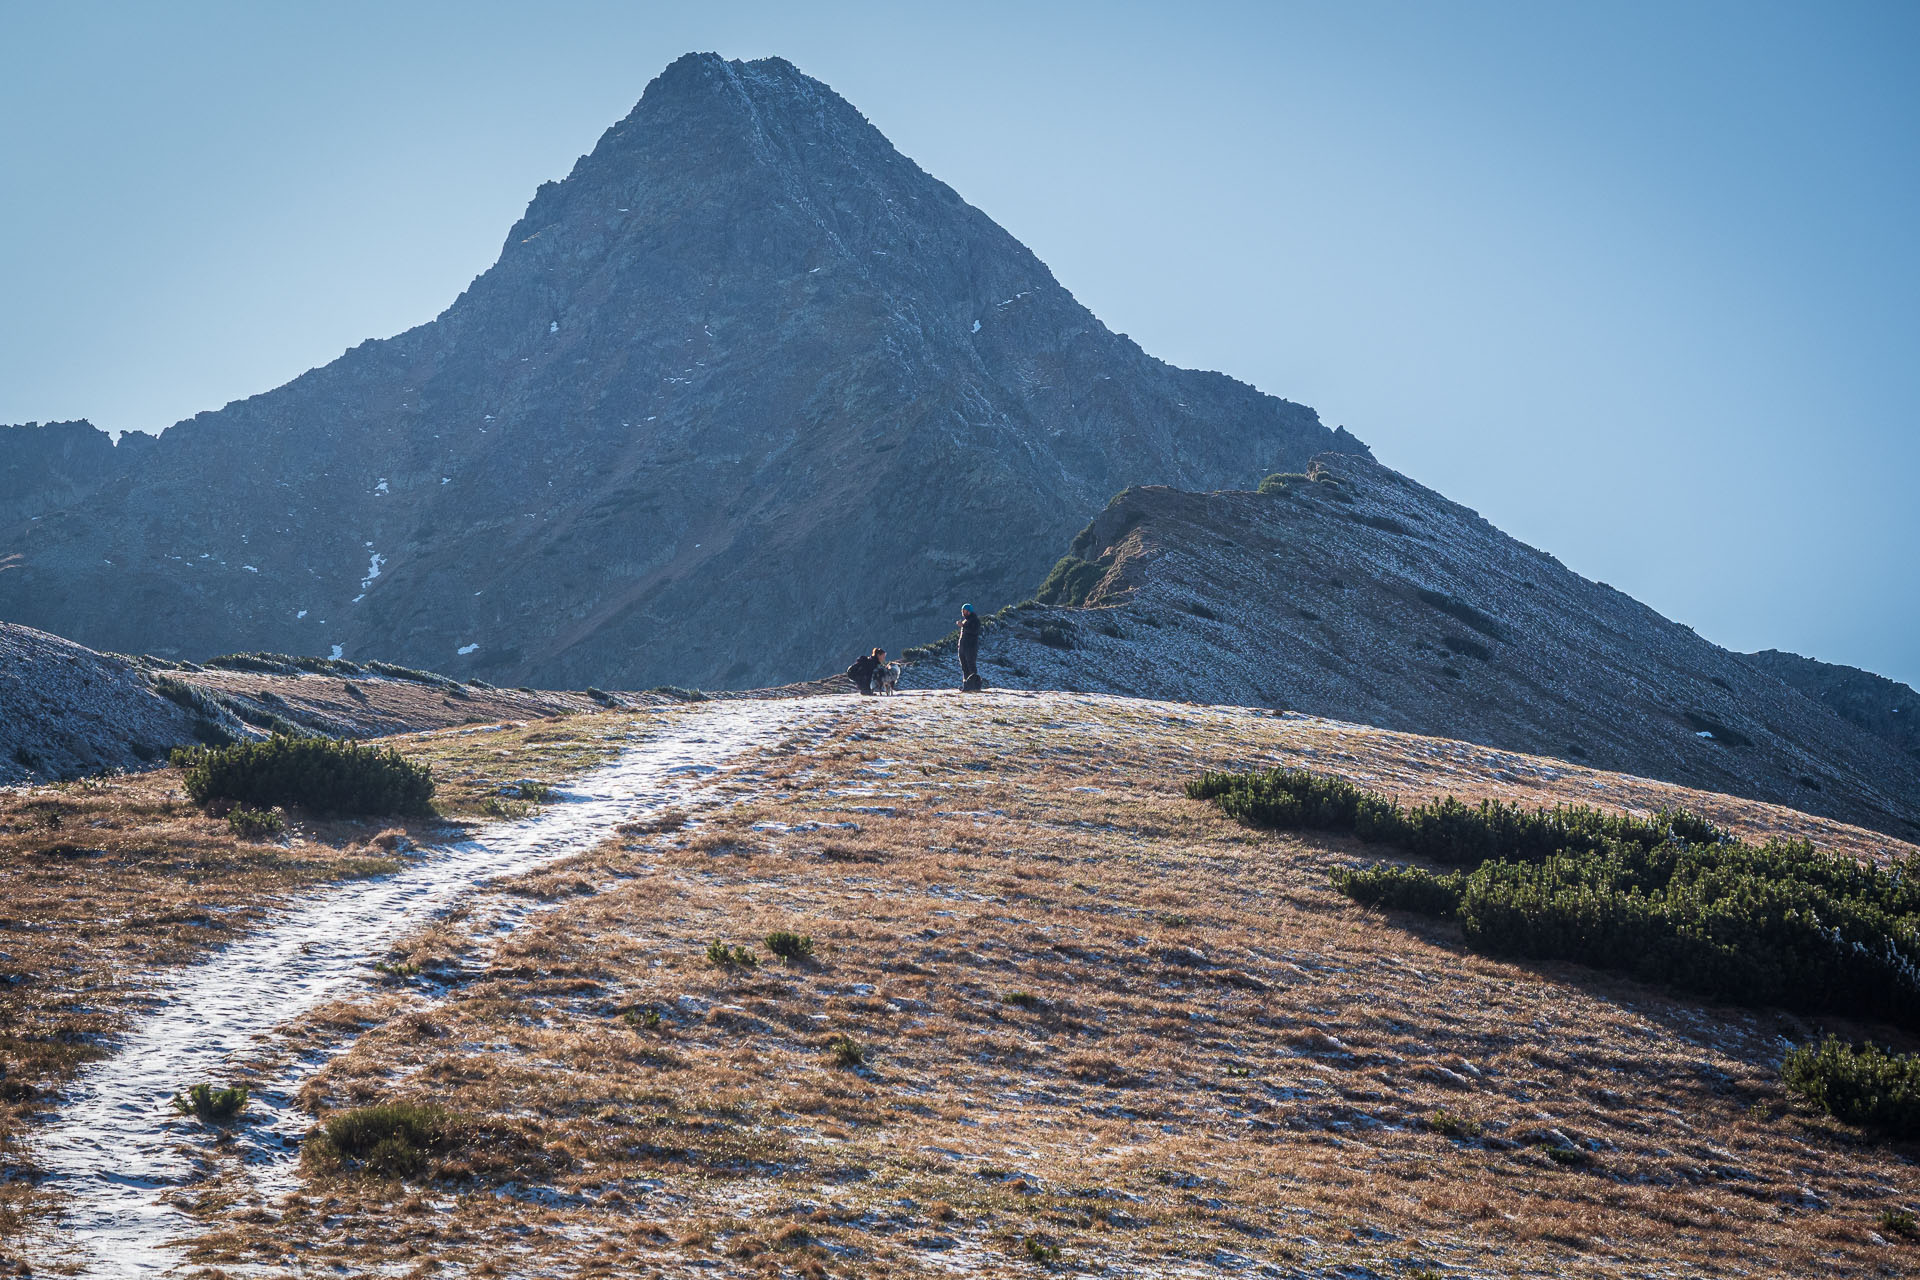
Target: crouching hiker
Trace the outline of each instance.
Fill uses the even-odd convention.
[[[869,653],[857,658],[847,670],[846,674],[862,695],[873,695],[872,681],[886,658],[886,653],[883,649],[876,647]]]

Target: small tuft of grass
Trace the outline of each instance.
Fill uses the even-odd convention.
[[[1427,1118],[1427,1126],[1435,1132],[1451,1138],[1471,1138],[1479,1136],[1482,1131],[1481,1124],[1469,1118],[1457,1116],[1444,1109],[1439,1109]]]
[[[827,1048],[828,1058],[834,1066],[842,1068],[856,1068],[866,1063],[870,1052],[870,1048],[848,1036],[843,1034],[833,1037]]]
[[[229,812],[227,819],[230,830],[241,839],[256,841],[268,840],[282,834],[286,827],[285,819],[280,813],[271,809],[253,809],[238,807]]]
[[[1037,995],[1027,991],[1013,991],[1003,994],[1001,998],[1003,1003],[1031,1011],[1038,1010],[1045,1007],[1045,1001]]]
[[[737,944],[731,945],[717,939],[709,943],[706,953],[709,963],[724,969],[757,967],[758,959],[754,952]]]
[[[621,1015],[622,1019],[628,1026],[638,1030],[657,1030],[662,1024],[662,1014],[655,1008],[625,1010]]]
[[[628,821],[619,825],[616,829],[619,834],[628,836],[672,833],[682,830],[689,820],[686,812],[680,809],[668,808],[648,817]]]
[[[764,940],[767,949],[789,965],[810,960],[814,957],[814,942],[810,935],[803,935],[791,931],[779,930],[768,934]]]
[[[335,1116],[308,1138],[303,1153],[323,1166],[380,1177],[406,1177],[425,1171],[430,1156],[450,1149],[457,1140],[457,1129],[450,1114],[438,1106],[409,1103],[387,1103],[358,1108]]]
[[[248,1086],[216,1087],[210,1083],[202,1082],[193,1085],[172,1099],[172,1105],[181,1115],[190,1115],[205,1123],[223,1123],[235,1117],[245,1108],[250,1096]]]
[[[1901,1238],[1911,1242],[1920,1242],[1920,1224],[1912,1212],[1888,1207],[1880,1212],[1877,1219],[1877,1225],[1884,1234]]]
[[[1045,1266],[1049,1266],[1059,1263],[1062,1258],[1062,1251],[1058,1245],[1048,1242],[1036,1235],[1027,1235],[1021,1239],[1021,1250],[1029,1261]]]

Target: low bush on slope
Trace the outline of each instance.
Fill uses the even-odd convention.
[[[1667,841],[1720,842],[1727,836],[1702,818],[1684,811],[1664,811],[1648,819],[1578,805],[1532,810],[1492,800],[1469,806],[1452,797],[1410,808],[1341,779],[1300,770],[1279,769],[1263,773],[1207,773],[1186,785],[1189,797],[1213,801],[1228,815],[1254,826],[1281,829],[1314,829],[1346,833],[1437,862],[1474,865],[1497,856],[1535,862],[1561,850],[1593,851],[1611,842],[1629,842],[1646,850]]]
[[[1335,886],[1359,902],[1458,918],[1470,947],[1497,954],[1578,961],[1719,999],[1878,1018],[1920,1030],[1920,971],[1910,958],[1920,950],[1920,867],[1881,868],[1819,852],[1803,841],[1747,846],[1688,813],[1662,813],[1648,819],[1578,807],[1531,811],[1495,802],[1469,806],[1452,799],[1409,807],[1336,779],[1283,769],[1265,774],[1205,776],[1189,784],[1188,792],[1255,826],[1340,831],[1464,869],[1445,873],[1385,864],[1334,873]]]
[[[1107,572],[1106,568],[1094,563],[1090,563],[1070,553],[1057,561],[1034,597],[1041,604],[1068,607],[1080,607]]]
[[[310,1167],[321,1172],[357,1172],[368,1176],[402,1178],[424,1173],[433,1155],[446,1153],[457,1146],[462,1137],[460,1125],[452,1115],[438,1106],[398,1102],[363,1107],[337,1115],[309,1135],[301,1154]]]
[[[197,748],[175,750],[172,761],[184,770],[186,792],[197,803],[223,800],[260,807],[297,806],[329,814],[428,814],[435,784],[429,766],[408,761],[390,748],[383,750],[343,741],[277,736],[266,741],[243,743],[215,749]]]
[[[1789,1052],[1782,1066],[1783,1080],[1789,1090],[1845,1122],[1878,1129],[1900,1139],[1920,1137],[1920,1055],[1889,1053],[1873,1045],[1850,1046],[1831,1036],[1817,1045],[1806,1045]]]
[[[207,659],[202,667],[290,675],[309,673],[346,677],[365,674],[366,668],[348,660],[264,652],[242,652]]]

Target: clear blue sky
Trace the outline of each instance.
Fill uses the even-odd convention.
[[[1025,241],[1107,324],[1178,364],[1218,368],[1346,424],[1391,465],[1477,509],[1499,526],[1733,648],[1782,647],[1920,682],[1920,4],[1711,2],[881,5],[492,3],[0,3],[0,422],[86,417],[109,429],[149,429],[269,388],[359,342],[429,320],[488,264],[539,181],[562,176],[666,63],[687,50],[788,57],[847,96],[902,149]]]

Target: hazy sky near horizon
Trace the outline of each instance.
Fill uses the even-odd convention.
[[[1734,649],[1785,648],[1920,683],[1920,74],[1920,4],[1896,3],[1281,3],[888,5],[507,3],[0,3],[0,423],[85,417],[110,430],[150,430],[278,385],[355,344],[430,320],[491,262],[540,181],[562,177],[671,59],[690,50],[788,58],[850,99],[895,145],[1023,240],[1107,324],[1173,363],[1221,370],[1343,423],[1390,465],[1476,509],[1499,527]]]

